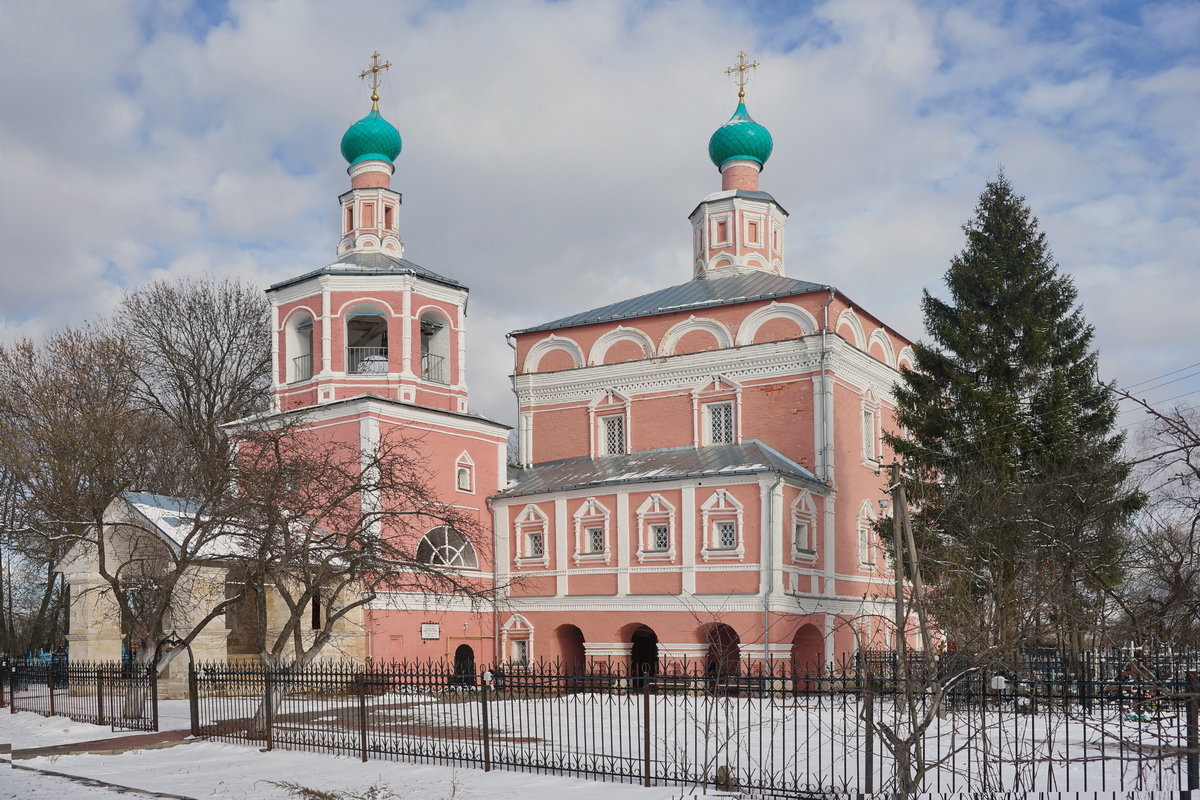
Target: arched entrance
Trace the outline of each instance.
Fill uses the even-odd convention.
[[[451,683],[455,685],[464,685],[473,686],[475,682],[475,655],[472,647],[466,644],[462,644],[455,650],[454,659],[454,673]]]
[[[708,646],[706,654],[706,673],[711,677],[715,677],[736,675],[740,673],[740,637],[731,626],[719,623],[709,627],[706,637]]]
[[[584,674],[586,667],[586,653],[584,645],[585,639],[582,631],[576,626],[568,624],[563,624],[556,629],[556,635],[559,646],[560,656],[560,667],[564,676],[576,676]]]
[[[630,640],[632,645],[630,655],[630,672],[632,676],[651,677],[657,674],[658,668],[658,638],[655,632],[647,626],[643,625],[632,631]]]
[[[803,679],[819,676],[824,669],[824,638],[819,628],[811,623],[799,628],[793,638],[791,652],[791,663],[796,691],[815,691],[819,688],[817,682]]]

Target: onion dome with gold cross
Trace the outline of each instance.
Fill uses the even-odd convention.
[[[719,170],[727,163],[734,160],[745,160],[756,162],[760,169],[771,155],[773,148],[773,140],[769,131],[750,117],[745,104],[745,85],[747,81],[747,71],[758,66],[757,62],[747,62],[746,55],[743,51],[738,57],[738,63],[726,70],[727,74],[736,75],[738,88],[738,105],[732,117],[712,134],[709,143],[709,156]]]
[[[360,74],[360,78],[371,77],[372,107],[368,115],[351,125],[341,139],[341,153],[350,165],[369,160],[380,160],[393,162],[402,150],[402,141],[399,131],[380,114],[378,106],[379,97],[378,93],[380,71],[390,68],[390,63],[379,63],[379,53],[372,54],[372,66]]]

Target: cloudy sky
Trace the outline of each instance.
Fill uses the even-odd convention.
[[[470,285],[470,376],[476,408],[506,422],[515,418],[504,332],[690,279],[689,211],[720,182],[705,153],[708,137],[733,111],[736,89],[723,71],[743,48],[761,63],[748,90],[751,113],[772,131],[777,145],[761,182],[790,212],[787,271],[793,277],[831,284],[914,338],[923,336],[918,300],[923,287],[943,296],[942,277],[983,186],[1000,165],[1038,214],[1060,265],[1075,279],[1102,356],[1102,373],[1159,401],[1194,405],[1200,395],[1200,269],[1200,2],[832,0],[828,2],[479,1],[437,2],[279,0],[204,2],[0,0],[0,339],[40,335],[112,309],[124,292],[157,278],[210,273],[236,276],[263,286],[329,262],[337,246],[338,195],[349,186],[337,145],[345,128],[369,109],[369,91],[357,77],[374,49],[390,60],[380,107],[405,138],[393,186],[405,195],[400,227],[409,259]]]

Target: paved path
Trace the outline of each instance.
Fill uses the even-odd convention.
[[[12,761],[47,756],[87,753],[98,753],[109,754],[123,752],[130,750],[166,747],[182,743],[190,736],[190,730],[179,729],[134,735],[130,735],[25,749],[12,749],[11,754]]]

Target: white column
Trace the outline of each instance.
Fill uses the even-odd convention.
[[[629,516],[629,497],[627,493],[622,492],[617,495],[616,510],[616,524],[615,529],[617,561],[617,596],[625,596],[629,594],[630,588],[630,554],[631,546]]]
[[[563,598],[568,592],[567,564],[568,548],[568,528],[566,499],[561,497],[555,500],[555,559],[556,581],[556,595]]]
[[[695,572],[697,541],[695,504],[695,487],[687,486],[681,490],[680,524],[681,546],[682,584],[683,594],[694,594],[696,590],[696,576]]]

